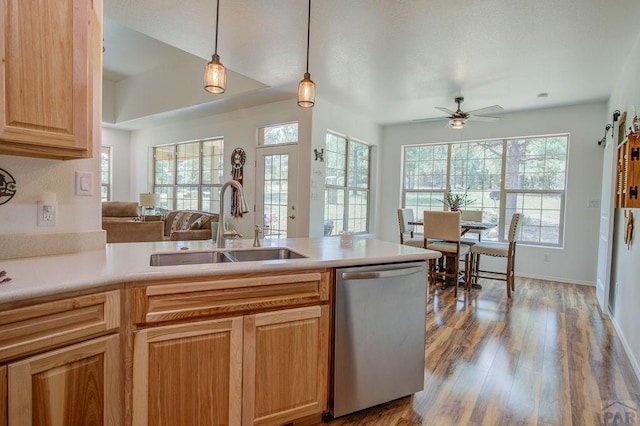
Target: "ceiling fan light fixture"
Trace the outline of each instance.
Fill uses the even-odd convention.
[[[314,107],[315,102],[315,83],[311,79],[309,71],[309,48],[310,32],[311,0],[309,0],[308,9],[308,26],[307,39],[306,62],[306,71],[303,78],[300,82],[298,88],[297,105],[304,108]]]
[[[224,93],[226,89],[226,69],[220,61],[220,57],[217,53],[218,29],[219,15],[219,0],[216,0],[216,23],[215,32],[214,53],[211,60],[206,64],[204,75],[204,89],[208,92],[216,94]]]
[[[449,126],[454,129],[461,129],[465,127],[466,127],[466,121],[464,118],[460,117],[453,117],[449,122]]]

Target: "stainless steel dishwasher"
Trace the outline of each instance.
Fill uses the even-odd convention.
[[[427,291],[425,262],[410,262],[406,263],[360,267],[338,268],[336,274],[335,318],[332,416],[337,417],[421,391],[424,384],[426,295]]]

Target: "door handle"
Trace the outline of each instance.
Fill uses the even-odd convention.
[[[387,278],[396,277],[414,274],[423,271],[423,267],[413,267],[409,268],[405,268],[393,270],[372,271],[366,272],[345,272],[340,275],[343,280],[351,280],[372,279]]]
[[[287,217],[293,220],[294,218],[295,220],[295,215],[293,214],[292,214]]]

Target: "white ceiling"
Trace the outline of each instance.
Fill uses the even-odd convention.
[[[508,112],[606,99],[639,34],[640,0],[536,0],[532,1],[488,0],[313,0],[311,12],[310,74],[316,84],[318,97],[358,111],[381,125],[444,116],[435,106],[455,109],[453,97],[464,95],[463,111],[499,104]],[[298,81],[303,77],[305,65],[307,0],[220,0],[220,21],[218,50],[222,63],[229,69],[267,85],[270,89],[221,98],[211,94],[210,110],[220,112],[238,107],[231,97],[241,98],[243,106],[295,96]],[[215,25],[215,0],[104,0],[105,24],[104,76],[111,81],[118,81],[175,60],[186,52],[206,60],[212,56]],[[546,99],[537,98],[540,92],[550,93]]]

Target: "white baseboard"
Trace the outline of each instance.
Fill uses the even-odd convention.
[[[518,277],[527,278],[557,282],[564,283],[589,286],[595,287],[597,283],[590,281],[576,280],[574,279],[545,276],[530,274],[525,274],[517,273],[516,276]]]
[[[638,381],[640,381],[640,367],[637,360],[633,355],[632,351],[622,331],[613,315],[609,315],[609,317],[623,346],[625,352],[630,362],[635,374]]]

